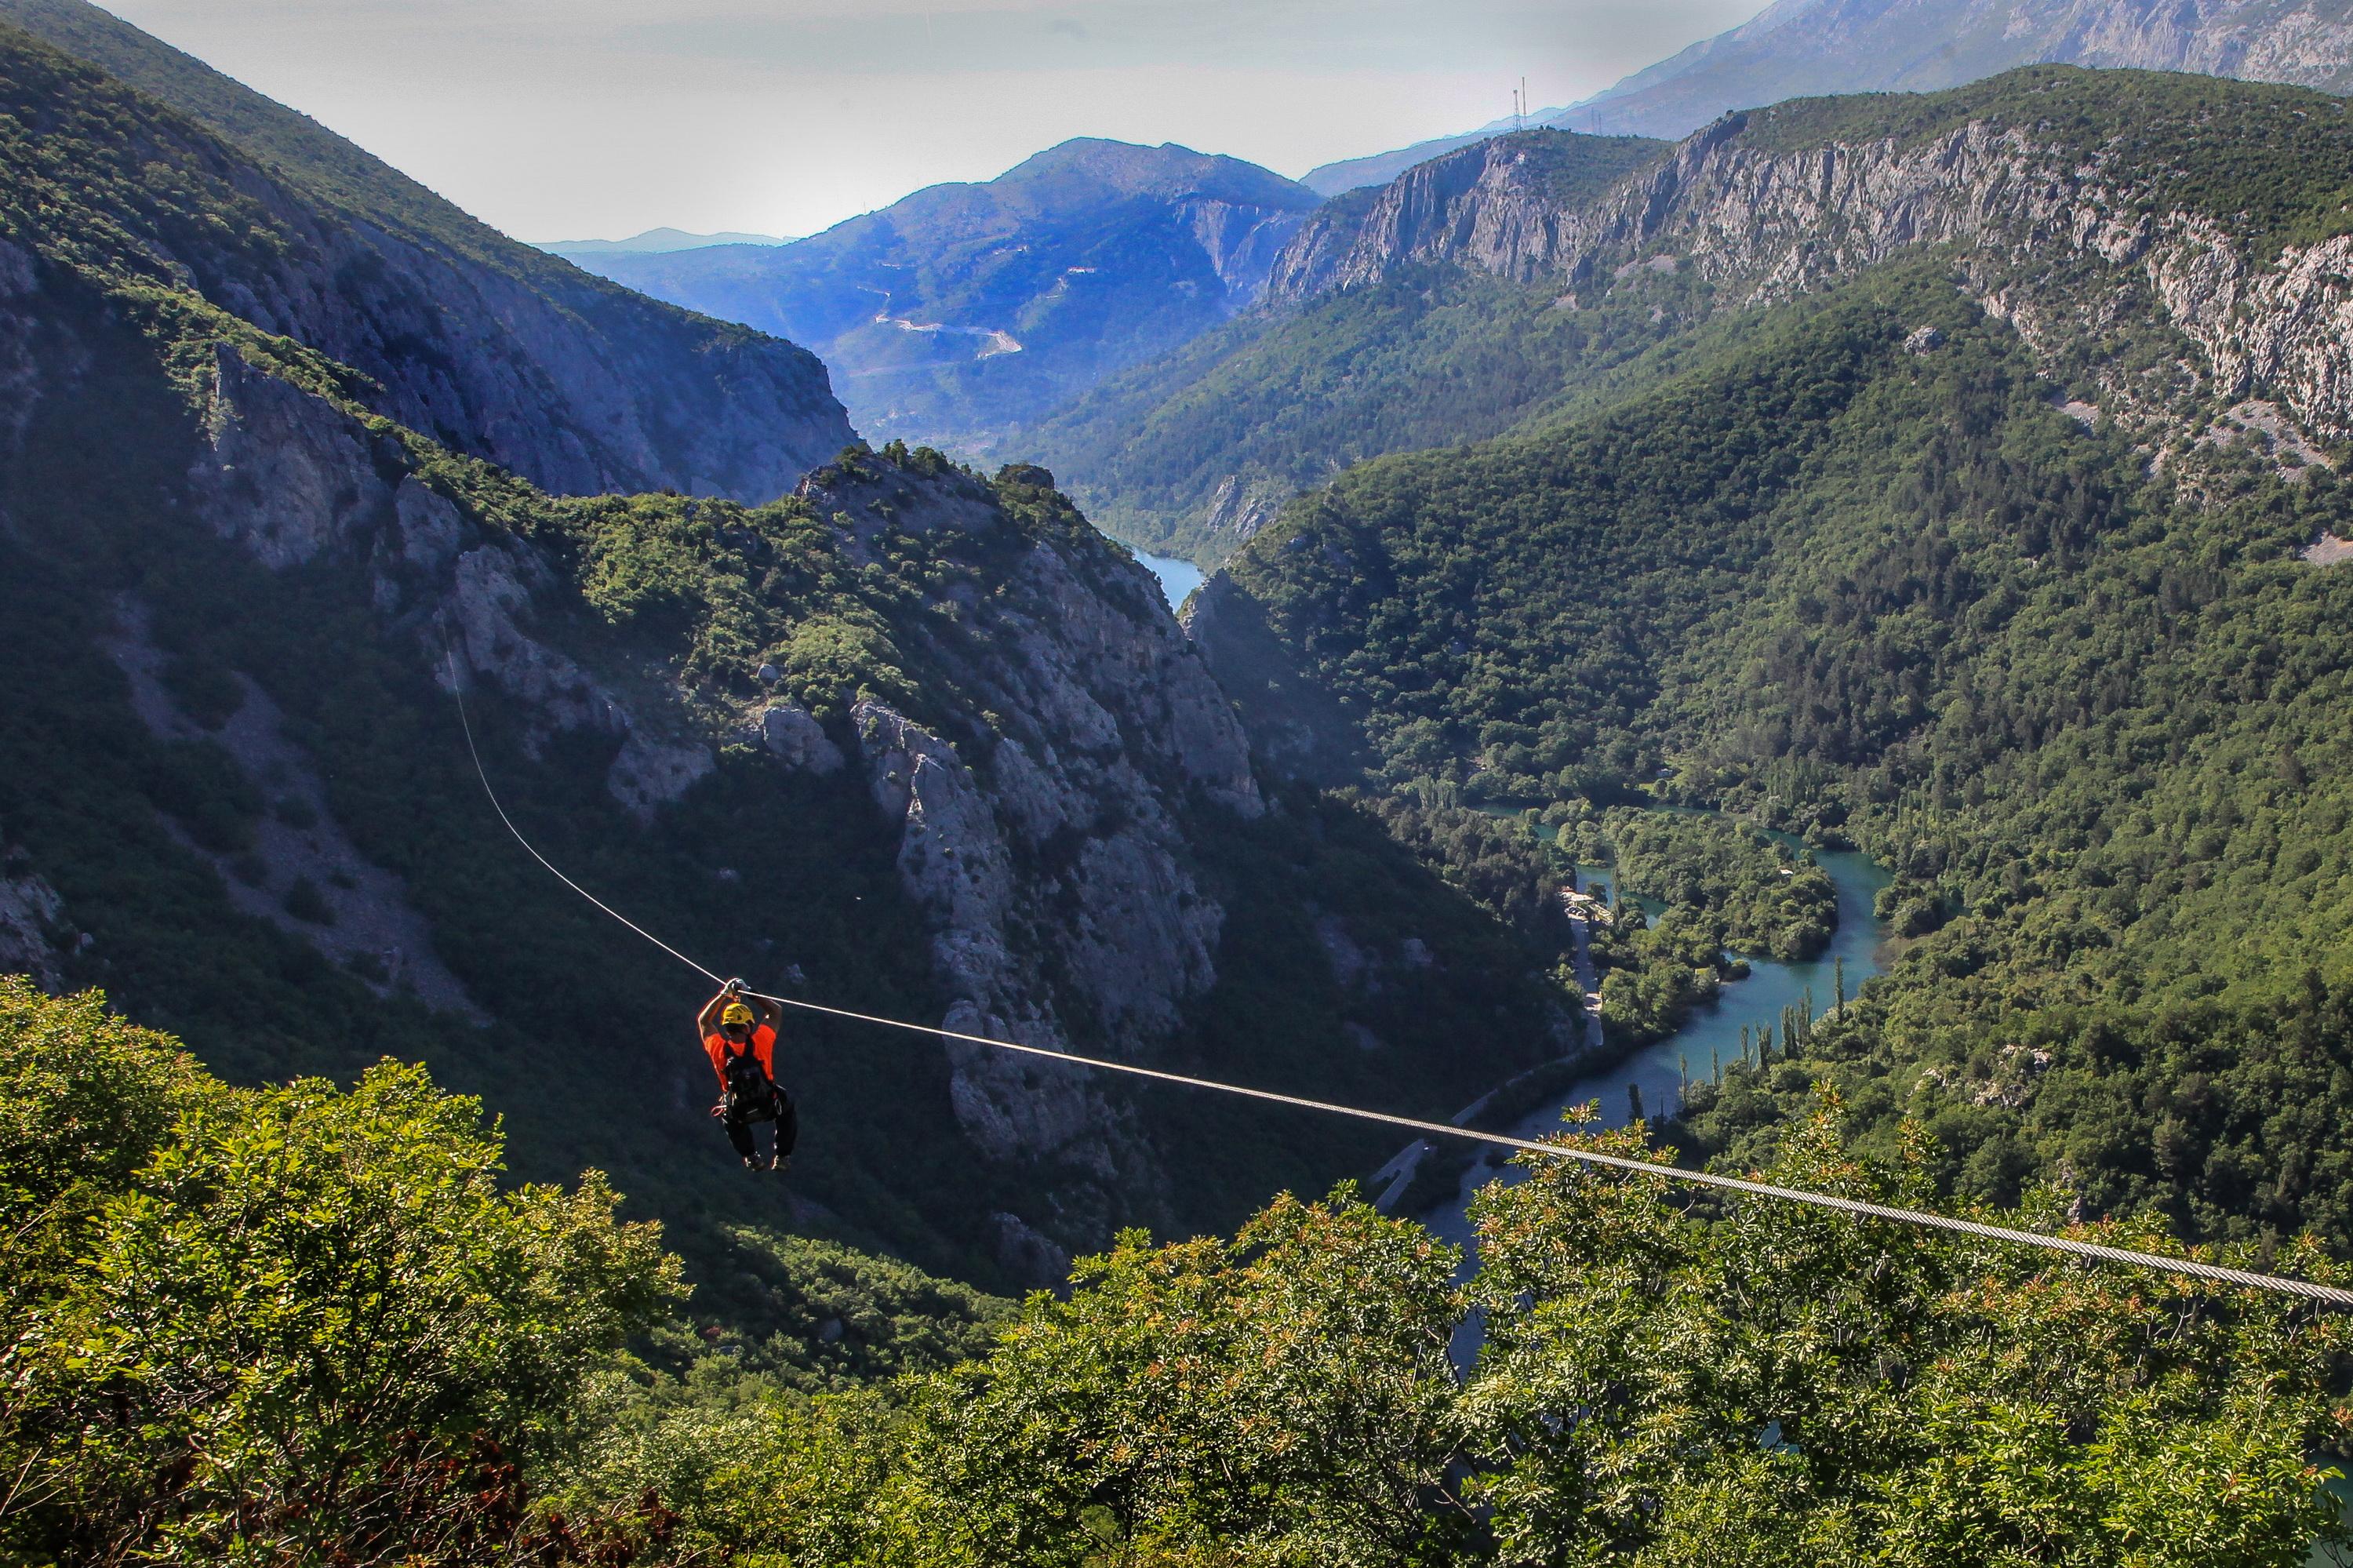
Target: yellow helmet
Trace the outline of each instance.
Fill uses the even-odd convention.
[[[742,1001],[730,1001],[720,1015],[723,1027],[742,1025],[748,1026],[754,1022],[754,1014],[751,1009]]]

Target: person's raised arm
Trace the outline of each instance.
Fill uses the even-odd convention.
[[[723,988],[705,1004],[697,1016],[696,1022],[698,1041],[702,1040],[717,1031],[720,1015],[731,995],[727,989]]]
[[[784,1015],[781,1004],[764,996],[746,992],[743,998],[753,1009],[759,1023],[773,1028],[779,1028]]]

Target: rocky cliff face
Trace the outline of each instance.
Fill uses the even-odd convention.
[[[58,935],[64,914],[63,902],[54,888],[37,874],[24,857],[0,839],[0,973],[28,973],[42,989],[56,993],[59,985],[58,956],[53,938]]]
[[[1183,204],[1180,214],[1226,292],[1226,307],[1236,312],[1255,305],[1266,291],[1275,261],[1309,216],[1299,208],[1235,204],[1209,198]]]
[[[854,438],[820,362],[794,344],[695,316],[618,288],[500,236],[327,132],[86,5],[18,0],[0,16],[42,29],[82,58],[103,58],[186,107],[186,120],[13,26],[0,26],[0,98],[26,137],[7,148],[12,178],[29,190],[53,176],[41,141],[71,137],[120,170],[121,185],[75,189],[74,201],[105,206],[112,263],[193,291],[266,332],[289,336],[361,373],[352,390],[377,412],[459,450],[496,461],[557,494],[674,489],[756,502],[773,499]],[[300,140],[271,139],[280,118],[300,122]],[[152,201],[130,195],[143,183],[170,192]]]
[[[907,656],[955,669],[957,692],[928,698],[923,717],[868,697],[828,724],[785,695],[744,702],[654,680],[585,635],[577,591],[553,555],[431,486],[408,449],[336,405],[220,349],[205,380],[185,480],[185,510],[202,526],[277,574],[358,567],[374,616],[452,685],[494,684],[534,751],[564,736],[595,736],[613,758],[604,784],[612,799],[649,824],[718,768],[723,747],[755,750],[782,770],[860,773],[907,894],[924,916],[947,1028],[1147,1061],[1215,977],[1224,909],[1202,890],[1189,825],[1204,811],[1252,819],[1263,810],[1238,720],[1145,570],[1076,519],[1042,470],[1012,470],[994,486],[952,468],[912,472],[881,457],[817,471],[796,493],[851,569],[888,573],[895,548],[988,559],[990,574],[955,581],[935,608],[959,629],[936,639],[920,617],[894,630]],[[1044,1279],[1115,1224],[1164,1211],[1167,1179],[1119,1100],[1093,1080],[1030,1059],[951,1044],[952,1105],[962,1129],[986,1159],[1060,1171],[1049,1211],[996,1215],[1003,1266]],[[256,787],[305,797],[303,829],[264,823],[259,872],[223,881],[247,911],[457,1017],[490,1020],[435,955],[430,927],[405,904],[398,879],[364,861],[330,815],[315,760],[279,727],[266,697],[255,691],[216,736]],[[132,604],[109,643],[150,728],[165,740],[201,738],[166,696]],[[35,881],[8,882],[0,915],[12,962],[47,965],[33,942],[54,909]],[[0,312],[0,338],[58,334],[37,286]],[[289,919],[282,898],[296,879],[329,887],[334,919]],[[1068,525],[1026,526],[1008,511],[1009,495]]]
[[[1545,137],[1502,136],[1451,152],[1416,166],[1386,185],[1368,202],[1337,203],[1315,215],[1273,262],[1265,296],[1271,306],[1295,305],[1319,293],[1369,285],[1400,265],[1430,260],[1457,261],[1525,281],[1557,268],[1556,258],[1586,238],[1591,219],[1581,207],[1564,206],[1546,185],[1546,164],[1533,144]]]
[[[2217,397],[2275,400],[2313,432],[2331,440],[2353,437],[2353,291],[2345,282],[2348,237],[2266,249],[2243,213],[2207,212],[2176,196],[2177,171],[2147,156],[2125,124],[2092,142],[2026,122],[2015,111],[1953,114],[1950,123],[1888,134],[1820,139],[1778,111],[1730,116],[1683,142],[1670,158],[1587,206],[1562,206],[1527,177],[1507,138],[1461,151],[1409,172],[1386,189],[1358,226],[1303,232],[1276,266],[1275,299],[1366,285],[1412,261],[1451,261],[1528,283],[1558,282],[1567,308],[1656,275],[1688,272],[1711,287],[1717,308],[1770,302],[1922,247],[1952,247],[1971,291],[2034,341],[2055,347],[2116,313],[2116,294],[2145,290],[2204,361],[2193,368]],[[2343,120],[2344,103],[2311,94],[2288,112]],[[2118,412],[2130,412],[2131,390],[2119,381],[2109,387]],[[2085,79],[2048,71],[2041,78],[2063,90]]]
[[[1239,724],[1199,654],[1176,626],[1144,568],[1093,547],[1039,539],[1022,550],[993,592],[968,597],[983,659],[963,664],[987,719],[965,709],[930,727],[876,700],[852,709],[855,752],[878,810],[898,837],[901,880],[931,921],[934,967],[950,998],[945,1027],[1063,1050],[1076,1043],[1145,1061],[1178,1023],[1183,1003],[1209,989],[1224,910],[1200,889],[1184,822],[1197,809],[1254,817],[1263,810]],[[994,1158],[1066,1164],[1082,1178],[1061,1188],[1060,1213],[1008,1226],[1008,1236],[1082,1236],[1141,1196],[1148,1208],[1166,1184],[1097,1083],[1023,1057],[951,1042],[955,1113],[975,1142]],[[827,470],[803,490],[857,555],[885,524],[918,535],[1000,535],[1014,525],[987,487],[953,472],[921,482],[892,471],[847,477]],[[1008,471],[1021,489],[1050,493],[1051,476],[1036,469]]]

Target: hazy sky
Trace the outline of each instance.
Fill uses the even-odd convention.
[[[1537,106],[1565,104],[1756,12],[1759,0],[104,0],[119,15],[353,139],[496,226],[526,239],[617,237],[656,226],[805,234],[940,180],[990,178],[1039,149],[1082,133],[1235,154],[1296,176],[1315,164],[1470,129],[1506,115],[1522,74]]]

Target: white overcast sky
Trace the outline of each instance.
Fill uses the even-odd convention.
[[[526,239],[620,237],[655,226],[806,234],[937,181],[990,178],[1034,152],[1076,134],[1181,144],[1250,159],[1295,177],[1314,165],[1474,128],[1510,113],[1512,88],[1524,74],[1536,106],[1566,104],[1755,13],[1763,0],[104,0],[115,13],[272,97],[301,109],[502,229]]]

